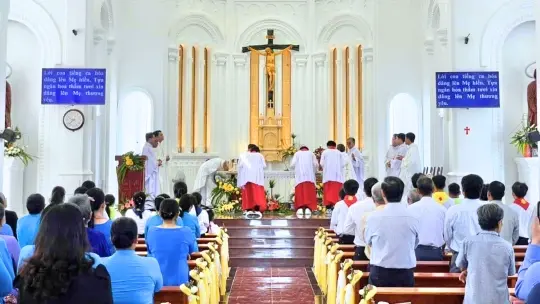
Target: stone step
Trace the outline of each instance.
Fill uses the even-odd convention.
[[[309,256],[299,256],[292,258],[273,258],[261,257],[239,256],[232,256],[231,254],[229,263],[231,267],[311,267],[313,264],[313,257]]]
[[[318,218],[319,219],[293,219],[295,218],[287,219],[263,219],[256,220],[238,219],[217,219],[213,221],[220,227],[225,227],[228,229],[232,227],[308,227],[328,227],[330,220]]]
[[[251,258],[293,258],[298,256],[311,257],[312,259],[314,250],[313,247],[293,247],[295,248],[287,247],[261,246],[254,247],[247,246],[245,247],[229,247],[229,255],[233,257],[240,256]]]
[[[240,237],[253,237],[251,238],[264,237],[315,237],[315,232],[318,227],[314,226],[308,227],[305,226],[301,227],[277,227],[269,226],[267,227],[228,227],[228,233],[231,238]]]
[[[232,247],[234,246],[239,247],[246,246],[247,244],[256,245],[266,245],[280,247],[309,246],[314,247],[314,236],[286,237],[270,237],[266,236],[264,237],[231,237],[229,240],[229,246]]]

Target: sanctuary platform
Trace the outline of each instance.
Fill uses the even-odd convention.
[[[244,219],[242,214],[231,216],[220,216],[215,219],[216,224],[227,229],[229,236],[229,246],[230,266],[235,267],[308,267],[313,265],[314,240],[315,232],[319,227],[329,227],[330,219],[325,216],[313,216],[309,219],[298,219],[296,215],[284,216],[264,215],[262,219]]]

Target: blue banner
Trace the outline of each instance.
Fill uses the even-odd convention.
[[[437,108],[496,108],[500,107],[499,72],[436,72],[436,96]]]
[[[104,105],[106,98],[106,69],[87,69],[65,68],[44,68],[42,71],[42,104],[53,105]]]

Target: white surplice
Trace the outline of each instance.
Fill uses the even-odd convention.
[[[207,161],[201,165],[197,173],[194,184],[193,191],[201,193],[202,199],[202,204],[206,206],[211,207],[211,193],[217,186],[215,182],[215,176],[217,171],[222,167],[225,162],[225,160],[218,158],[207,160]]]
[[[248,152],[241,155],[239,159],[238,166],[238,175],[237,184],[240,189],[248,183],[251,183],[265,187],[264,186],[264,168],[266,168],[266,163],[263,155],[259,153],[252,152]]]
[[[146,156],[147,158],[145,162],[145,179],[144,183],[145,187],[145,192],[149,194],[151,198],[155,198],[159,193],[160,189],[159,186],[159,170],[158,161],[155,154],[152,146],[150,143],[146,142],[143,148],[142,155]]]
[[[321,157],[320,163],[323,170],[323,183],[330,181],[344,183],[345,179],[344,173],[344,169],[347,163],[347,156],[343,153],[336,149],[327,149],[322,152]]]
[[[405,194],[412,188],[412,183],[411,179],[414,174],[422,172],[422,167],[419,150],[418,146],[413,143],[408,146],[407,153],[401,162],[400,179],[404,182],[405,186]]]
[[[356,147],[354,147],[349,150],[348,155],[351,161],[355,174],[355,178],[354,178],[359,184],[359,189],[357,193],[359,198],[363,193],[363,186],[365,175],[364,171],[365,169],[365,165],[363,155],[360,150]],[[353,158],[354,155],[354,160]]]
[[[395,146],[391,145],[388,150],[385,157],[385,165],[387,176],[399,176],[399,169],[395,175],[396,172],[393,169],[391,165],[392,165],[392,161],[396,158],[398,151],[398,147],[400,146]]]
[[[168,176],[168,168],[166,158],[167,156],[166,149],[164,146],[164,142],[162,142],[158,144],[158,145],[154,150],[154,152],[158,161],[160,160],[162,161],[162,165],[159,169],[159,179],[160,191],[164,193],[170,193],[170,184]]]
[[[395,152],[394,157],[390,162],[390,168],[387,168],[387,172],[390,172],[388,176],[392,176],[399,177],[400,175],[402,160],[399,160],[398,157],[405,157],[407,153],[408,149],[407,145],[403,143],[403,144],[399,145],[395,147]]]
[[[291,161],[290,165],[295,171],[295,186],[300,184],[304,182],[309,182],[316,183],[315,174],[318,167],[318,163],[316,157],[313,152],[307,150],[302,152],[302,150],[295,153]]]
[[[356,173],[354,169],[353,162],[349,155],[345,152],[342,152],[343,156],[345,159],[345,164],[344,171],[343,176],[344,174],[344,180],[346,181],[352,179],[359,181],[358,180]]]

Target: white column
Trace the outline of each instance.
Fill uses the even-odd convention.
[[[337,144],[342,143],[345,136],[343,125],[344,121],[343,111],[344,107],[344,102],[343,104],[344,96],[343,92],[344,84],[344,75],[343,62],[344,58],[343,53],[343,49],[337,46],[337,58],[336,63],[337,81],[336,85],[337,99],[337,109],[336,107],[337,116],[336,114],[337,121],[333,122],[334,126],[338,127],[336,133],[338,137],[332,138]]]
[[[316,125],[314,130],[316,135],[317,143],[324,142],[330,138],[330,122],[331,118],[330,107],[330,97],[329,91],[330,85],[328,81],[328,74],[327,53],[319,53],[313,55],[314,61],[314,76],[313,83],[316,93],[314,97],[314,107],[318,109],[314,118],[316,122]]]
[[[235,68],[235,78],[234,76],[235,84],[235,97],[236,113],[233,114],[237,122],[235,128],[234,127],[235,132],[231,134],[231,140],[228,142],[237,143],[236,151],[235,155],[239,155],[240,152],[245,151],[250,139],[249,138],[250,121],[249,120],[250,112],[249,114],[250,104],[250,93],[249,72],[247,63],[249,57],[245,54],[235,54],[233,57]]]
[[[116,173],[116,166],[115,155],[118,154],[117,147],[118,113],[117,109],[118,107],[118,90],[117,86],[118,80],[118,71],[117,67],[118,61],[116,57],[118,52],[114,52],[115,41],[112,39],[108,39],[107,42],[108,66],[107,75],[108,79],[107,83],[109,100],[108,105],[108,130],[109,134],[108,151],[106,155],[107,161],[107,187],[108,193],[118,193],[118,185]]]
[[[230,108],[227,104],[230,100],[222,97],[227,96],[228,90],[226,83],[226,65],[229,55],[224,53],[215,53],[213,57],[214,68],[212,72],[211,85],[211,94],[210,105],[208,113],[209,117],[209,152],[222,155],[231,150],[227,143],[228,132],[229,128],[227,123],[231,117],[227,117],[226,111],[222,111],[222,109]]]
[[[167,50],[166,80],[167,84],[166,95],[167,101],[164,103],[167,107],[165,114],[168,122],[163,130],[165,137],[166,147],[168,148],[167,153],[171,153],[172,151],[177,152],[177,138],[179,130],[177,128],[177,124],[180,118],[178,116],[178,106],[179,74],[179,52],[178,47],[174,45],[170,45]]]
[[[433,131],[432,120],[435,118],[431,116],[432,108],[436,106],[435,100],[436,96],[434,80],[434,74],[437,68],[436,68],[434,60],[434,42],[433,38],[427,38],[424,43],[424,47],[425,51],[424,55],[423,74],[423,86],[424,90],[423,94],[422,111],[423,123],[422,134],[425,139],[423,142],[423,154],[424,166],[429,166],[432,162],[432,157],[433,143],[431,139],[433,138]]]
[[[197,73],[197,91],[196,110],[194,120],[195,118],[196,134],[196,146],[195,153],[203,153],[204,149],[204,89],[205,91],[204,76],[205,65],[204,56],[204,47],[199,47],[198,63],[197,64],[198,68]]]
[[[315,117],[313,115],[313,100],[309,99],[308,95],[310,84],[307,80],[307,71],[308,55],[302,54],[293,55],[294,65],[291,72],[292,73],[291,80],[292,87],[291,100],[291,132],[299,136],[298,143],[307,145],[312,149],[315,142],[313,139],[315,135],[313,131],[313,128],[316,123]]]
[[[376,139],[388,141],[386,133],[382,137],[380,133],[380,125],[376,119],[376,104],[378,104],[373,95],[373,81],[374,77],[373,66],[373,48],[367,47],[363,49],[363,56],[362,61],[363,67],[362,71],[363,93],[363,113],[364,143],[363,154],[369,160],[366,162],[365,175],[368,176],[382,176],[382,172],[384,172],[384,164],[381,153],[374,153],[374,151],[382,151],[377,149],[376,148],[378,143]],[[386,108],[382,116],[387,117],[388,110]],[[382,130],[386,130],[385,126]]]
[[[6,71],[7,43],[7,36],[8,18],[10,7],[10,1],[1,1],[0,4],[0,79],[6,79]],[[0,81],[0,130],[3,130],[5,125],[5,95],[6,86],[5,81]],[[0,157],[0,172],[3,172],[4,163],[3,162],[4,158],[3,155],[4,145],[0,143],[0,152],[2,153],[2,157]],[[4,177],[3,174],[0,178],[0,190],[2,190]]]

